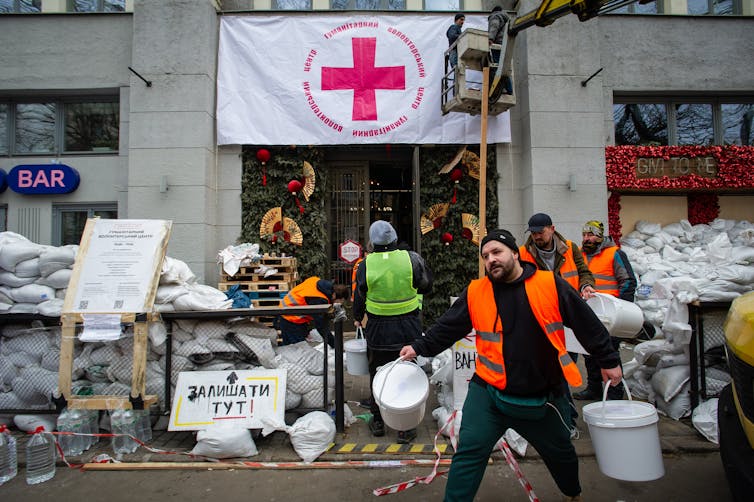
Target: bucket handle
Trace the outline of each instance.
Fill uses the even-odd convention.
[[[603,393],[602,405],[601,409],[602,413],[602,420],[604,423],[605,419],[605,402],[606,404],[608,390],[610,386],[608,382],[605,382]],[[628,396],[628,400],[632,402],[632,397],[628,386],[624,378],[622,377],[621,382]],[[633,407],[630,408],[633,409]]]
[[[392,371],[396,365],[404,360],[403,355],[394,361],[388,363],[389,367],[386,371],[385,375],[383,378],[382,383],[379,394],[376,398],[380,402],[382,402],[382,394],[387,381],[387,378]]]
[[[364,337],[363,328],[360,326],[358,326],[356,330],[356,339],[364,339]]]

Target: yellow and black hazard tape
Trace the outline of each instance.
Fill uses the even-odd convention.
[[[326,452],[333,454],[435,454],[434,444],[430,443],[425,444],[419,443],[402,444],[394,443],[387,443],[383,444],[379,443],[347,443],[332,443]],[[438,444],[437,447],[441,454],[448,454],[452,455],[453,451],[452,445],[444,444]]]

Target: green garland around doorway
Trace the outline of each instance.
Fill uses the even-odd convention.
[[[327,179],[327,172],[322,167],[323,153],[321,149],[314,147],[243,147],[242,204],[242,227],[239,242],[259,243],[261,252],[283,254],[296,257],[299,276],[303,279],[314,275],[329,279],[330,269],[326,247],[327,237],[326,229],[327,217],[325,207]],[[267,211],[278,206],[282,207],[282,216],[290,218],[297,223],[303,234],[303,246],[298,246],[280,239],[275,243],[260,238],[259,231],[262,218]],[[316,175],[316,188],[307,202],[299,193],[299,200],[304,209],[304,214],[300,213],[293,195],[288,192],[288,182],[303,175],[303,161],[309,162],[314,168]],[[256,153],[262,148],[269,150],[270,156],[263,167]],[[263,173],[266,173],[266,184],[263,185]]]
[[[423,311],[425,327],[431,325],[449,306],[449,297],[459,295],[471,280],[478,277],[479,250],[477,245],[462,237],[462,213],[479,214],[479,181],[469,175],[468,169],[464,168],[464,172],[458,184],[456,203],[449,206],[449,210],[440,227],[423,235],[421,243],[421,253],[433,273],[434,283],[432,293],[424,296]],[[444,146],[442,147],[422,148],[419,156],[420,160],[421,212],[426,212],[428,208],[437,203],[450,202],[452,198],[454,183],[449,174],[438,174],[442,167],[453,159],[458,151],[458,146]],[[497,190],[497,177],[494,148],[489,148],[487,157],[486,206],[486,228],[496,228],[498,211]],[[453,234],[453,240],[447,245],[440,239],[445,232]],[[470,146],[469,149],[478,153],[478,147]]]

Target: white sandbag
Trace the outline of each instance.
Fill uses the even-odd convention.
[[[47,276],[36,279],[35,283],[51,287],[57,290],[67,288],[73,271],[70,269],[64,268],[53,272]]]
[[[52,287],[36,284],[29,284],[16,288],[10,289],[11,296],[13,300],[19,303],[26,303],[37,304],[55,298],[55,291]]]
[[[20,351],[9,353],[3,356],[6,360],[12,364],[18,369],[37,366],[40,364],[42,355],[33,355],[26,352]]]
[[[230,331],[227,327],[225,321],[201,321],[194,327],[193,334],[195,339],[202,341],[212,338],[220,339],[224,339],[226,334]]]
[[[688,366],[673,366],[657,370],[652,377],[652,387],[659,397],[668,402],[672,400],[682,389],[685,384],[689,382],[690,378],[690,370]]]
[[[715,444],[719,444],[718,422],[717,418],[718,402],[718,398],[713,398],[702,402],[692,411],[692,424],[704,437]]]
[[[314,388],[307,392],[302,394],[302,400],[300,406],[307,409],[317,408],[321,408],[324,404],[324,393],[321,378],[318,384],[318,388]]]
[[[323,354],[315,350],[304,341],[297,343],[278,347],[276,352],[287,361],[295,364],[303,368],[309,373],[313,375],[322,375],[324,370],[324,361]]]
[[[725,371],[715,367],[711,367],[705,369],[705,378],[707,394],[710,395],[716,395],[720,393],[724,387],[728,385],[731,381],[731,375]]]
[[[176,311],[222,310],[231,308],[233,301],[227,297],[224,293],[216,289],[206,285],[196,284],[192,284],[187,286],[190,292],[177,298],[173,303]]]
[[[93,365],[107,366],[114,360],[122,355],[119,349],[113,343],[109,343],[93,349],[90,355],[90,359]]]
[[[622,369],[624,378],[630,378],[638,367],[640,366],[636,358],[632,358],[630,361],[622,363]]]
[[[14,416],[14,424],[21,430],[28,433],[32,433],[42,426],[46,432],[53,432],[56,426],[57,416],[55,415],[19,415]]]
[[[38,314],[38,304],[34,303],[16,303],[6,312],[16,314]]]
[[[9,387],[13,379],[18,376],[18,371],[15,365],[6,357],[0,355],[0,388]],[[0,409],[4,409],[1,406]]]
[[[49,402],[48,396],[41,394],[35,387],[34,383],[20,376],[18,376],[11,381],[11,388],[18,398],[31,408],[46,406]]]
[[[686,237],[686,231],[683,226],[680,222],[676,223],[672,223],[662,227],[662,231],[672,236],[679,237]]]
[[[4,270],[0,270],[0,284],[7,286],[10,288],[18,288],[25,285],[34,283],[37,278],[33,276],[29,277],[20,277],[13,272],[6,271]],[[6,290],[1,291],[8,297],[11,289]]]
[[[277,342],[278,334],[277,330],[266,325],[258,322],[251,321],[247,318],[240,318],[237,320],[230,320],[226,323],[229,331],[231,331],[239,335],[244,335],[255,338],[269,339],[273,347],[277,346]]]
[[[1,347],[2,353],[7,355],[17,352],[25,352],[33,355],[39,358],[50,349],[51,346],[49,337],[47,333],[43,331],[32,331],[25,335],[3,340]]]
[[[40,245],[27,241],[8,242],[0,247],[0,267],[11,272],[15,271],[16,265],[23,261],[38,257],[41,249]]]
[[[39,263],[39,259],[36,257],[26,260],[22,261],[17,264],[14,272],[17,277],[24,278],[33,278],[35,279],[40,276]]]
[[[304,462],[308,463],[312,462],[330,447],[330,445],[335,437],[336,430],[334,422],[330,416],[326,413],[321,411],[313,411],[297,419],[292,426],[286,428],[295,451]]]
[[[319,385],[321,387],[322,381],[322,377],[311,375],[302,367],[294,363],[285,361],[278,364],[278,369],[287,369],[287,387],[291,389],[294,392],[302,395],[314,389]]]
[[[162,322],[153,322],[149,323],[148,330],[148,336],[151,346],[163,345],[167,338],[167,330],[165,324]]]
[[[171,303],[165,304],[161,304],[155,303],[153,306],[154,311],[159,313],[166,312],[174,312],[175,308],[173,304]]]
[[[656,251],[658,252],[664,247],[666,243],[659,237],[655,236],[648,238],[645,242],[646,245],[652,248]]]
[[[186,263],[180,260],[166,256],[165,257],[162,266],[161,275],[159,281],[160,284],[192,284],[196,283],[196,277]]]
[[[734,246],[731,250],[731,260],[736,263],[743,264],[750,264],[754,263],[754,247],[748,246]]]
[[[213,423],[204,430],[197,431],[197,443],[190,453],[212,458],[224,459],[227,458],[243,458],[257,455],[258,451],[249,430],[236,425],[220,421],[219,423]]]
[[[195,319],[178,319],[173,321],[173,328],[175,334],[176,327],[181,330],[191,335],[191,337],[195,328],[199,323],[199,320]],[[186,341],[185,339],[180,341]]]
[[[452,383],[453,377],[453,365],[448,362],[447,363],[437,368],[431,376],[430,378],[430,382],[435,385],[440,384],[445,384]]]
[[[640,279],[642,285],[652,286],[660,279],[668,277],[667,272],[659,270],[649,270],[648,272],[642,275]]]
[[[656,366],[657,370],[674,366],[688,366],[690,362],[689,354],[685,353],[679,354],[668,354],[661,356]],[[625,364],[624,366],[624,374],[625,372]]]
[[[656,396],[655,403],[658,412],[663,414],[675,420],[679,420],[690,415],[691,411],[691,398],[689,392],[689,383],[686,383],[678,394],[670,401],[665,401],[661,396]]]
[[[1,301],[0,302],[0,312],[6,313],[7,312],[13,307],[13,304],[11,303],[5,303]]]
[[[286,390],[285,403],[285,410],[293,409],[299,407],[302,400],[301,394],[296,393],[291,390],[287,388]]]
[[[205,354],[209,354],[212,352],[198,341],[192,340],[181,344],[181,346],[173,351],[174,354],[178,356],[182,356],[187,358],[193,355]]]
[[[711,262],[731,262],[732,246],[726,233],[719,233],[707,246],[707,253]]]
[[[654,339],[637,344],[634,348],[634,356],[640,365],[646,365],[650,358],[654,359],[654,364],[650,365],[655,366],[660,357],[664,355],[682,352],[682,350],[674,346],[666,340],[658,340]]]
[[[55,298],[39,303],[37,307],[39,314],[50,317],[60,317],[62,313],[62,309],[64,304],[64,300]]]
[[[673,262],[684,261],[688,261],[691,256],[678,251],[670,245],[666,244],[663,248],[661,252],[663,259],[669,261]]]
[[[60,270],[72,268],[75,261],[75,249],[67,246],[61,247],[47,247],[42,250],[39,255],[39,272],[42,277],[46,277]]]
[[[620,238],[620,243],[621,249],[624,249],[625,247],[639,249],[645,246],[645,242],[643,240],[634,238],[626,237]]]
[[[754,266],[749,266],[737,264],[724,264],[717,267],[716,268],[717,275],[719,279],[734,282],[739,284],[746,285],[754,283]]]
[[[160,284],[156,291],[155,303],[162,304],[171,303],[177,298],[188,293],[190,291],[182,284]]]
[[[262,366],[268,369],[273,369],[277,367],[275,360],[276,355],[271,342],[268,338],[258,338],[239,333],[235,333],[241,343],[253,351]]]
[[[653,223],[642,220],[638,220],[635,226],[636,231],[640,232],[646,235],[653,235],[660,231],[661,231],[661,225],[657,223]]]

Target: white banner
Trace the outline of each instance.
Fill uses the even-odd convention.
[[[480,143],[481,117],[452,112],[443,116],[441,110],[441,82],[444,72],[444,52],[448,46],[445,32],[452,22],[452,14],[432,15],[411,14],[386,16],[369,14],[333,15],[308,13],[265,16],[222,16],[218,57],[217,144],[308,145],[371,144],[467,144]],[[511,142],[508,112],[488,118],[488,143]],[[486,16],[467,16],[465,26],[486,29]]]

